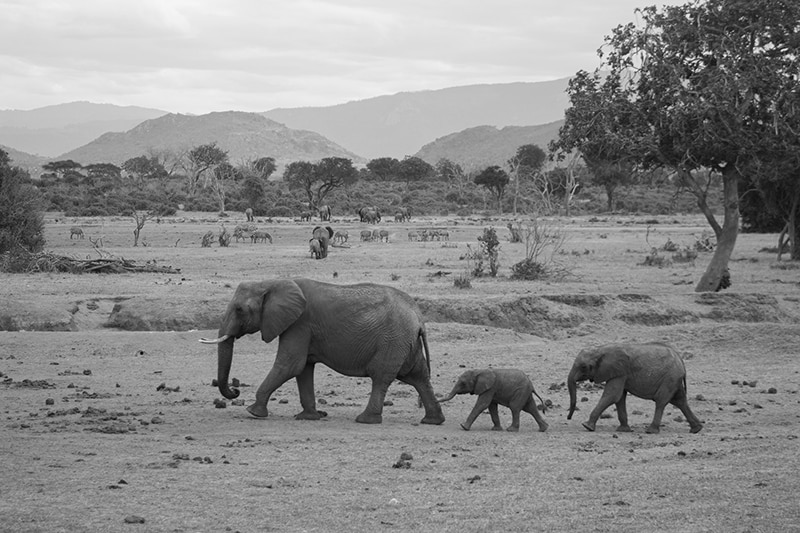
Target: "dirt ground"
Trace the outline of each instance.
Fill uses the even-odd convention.
[[[217,218],[190,213],[147,224],[141,232],[146,246],[132,247],[132,220],[47,218],[47,250],[77,258],[99,257],[89,239],[69,240],[69,226],[80,224],[89,238],[103,237],[103,254],[180,269],[180,274],[68,274],[2,275],[0,298],[0,472],[0,530],[17,532],[154,531],[632,531],[800,531],[798,411],[800,400],[800,270],[788,268],[760,249],[775,246],[778,236],[741,234],[730,267],[733,287],[720,293],[699,296],[692,291],[711,254],[660,268],[640,265],[651,249],[670,241],[691,247],[706,227],[697,217],[627,217],[552,219],[547,222],[567,235],[563,254],[555,256],[573,275],[563,281],[523,282],[509,280],[509,267],[524,257],[525,245],[508,242],[507,220],[443,218],[380,225],[390,231],[390,243],[359,242],[360,224],[353,218],[334,218],[333,229],[349,230],[349,242],[318,262],[306,250],[312,224],[289,221],[258,221],[273,237],[273,244],[234,243],[228,248],[200,248],[201,235],[220,226]],[[421,425],[415,390],[396,381],[389,390],[382,425],[368,426],[353,422],[369,397],[369,380],[344,377],[320,365],[316,372],[317,401],[329,416],[316,422],[293,420],[300,409],[296,386],[291,381],[276,391],[267,420],[254,420],[244,411],[272,363],[278,343],[264,344],[256,334],[237,341],[232,374],[242,382],[242,405],[215,406],[216,349],[197,343],[200,337],[216,336],[216,323],[238,282],[245,280],[303,276],[342,284],[366,281],[393,285],[416,297],[427,319],[435,390],[443,396],[464,368],[515,367],[527,371],[540,395],[552,405],[544,415],[551,428],[540,434],[532,417],[523,418],[520,433],[493,432],[487,413],[467,433],[460,428],[476,397],[460,396],[443,406],[447,419],[442,426]],[[644,434],[654,403],[630,397],[628,407],[634,433],[618,434],[612,407],[591,434],[580,425],[602,393],[598,387],[579,389],[580,411],[568,422],[565,380],[575,355],[584,347],[610,342],[662,340],[674,345],[686,360],[690,405],[706,427],[693,435],[678,410],[668,406],[660,435]],[[502,244],[498,279],[473,279],[471,289],[456,289],[453,279],[469,269],[465,254],[488,224],[496,226]],[[409,242],[407,232],[423,228],[447,228],[450,241]],[[230,229],[245,218],[236,214],[224,223]],[[503,424],[510,423],[510,413],[500,408]]]

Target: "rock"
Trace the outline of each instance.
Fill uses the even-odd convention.
[[[135,515],[130,515],[124,518],[124,523],[131,524],[144,524],[146,520],[142,517]]]
[[[775,394],[777,393],[777,389],[775,387],[771,387],[767,390],[768,394]]]
[[[45,404],[48,405],[54,405],[55,402],[53,398],[48,398],[45,400]]]
[[[213,402],[214,407],[219,409],[227,407],[227,403],[223,400],[216,398]]]

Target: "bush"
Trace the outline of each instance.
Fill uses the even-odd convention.
[[[43,213],[44,201],[38,190],[32,185],[26,172],[17,167],[11,167],[8,163],[7,154],[0,149],[0,253],[9,253],[13,254],[35,252],[41,251],[45,243]]]
[[[292,217],[294,214],[290,208],[285,206],[274,206],[274,207],[267,209],[264,216],[271,217]]]
[[[530,258],[527,258],[511,266],[512,273],[510,279],[517,280],[524,280],[528,281],[539,280],[547,277],[547,271],[544,265]]]

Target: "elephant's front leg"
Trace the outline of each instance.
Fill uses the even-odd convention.
[[[492,422],[493,422],[493,426],[492,431],[502,431],[503,429],[500,421],[497,402],[492,401],[489,406],[489,410]]]
[[[626,406],[626,400],[627,392],[628,391],[624,390],[621,397],[617,403],[616,401],[616,406],[618,418],[620,423],[616,430],[618,432],[632,432],[628,422],[628,418]]]
[[[300,375],[306,367],[308,348],[308,342],[303,334],[284,333],[280,338],[278,350],[273,366],[265,379],[256,391],[256,401],[246,409],[250,414],[258,418],[268,417],[268,410],[267,405],[273,392],[287,381]],[[312,379],[312,395],[313,393],[313,377]]]
[[[618,402],[624,391],[625,377],[618,377],[607,381],[605,385],[603,395],[595,407],[590,414],[589,419],[582,424],[588,431],[594,431],[598,420],[603,412],[610,406]]]
[[[356,417],[356,422],[368,424],[380,424],[382,421],[382,411],[386,393],[393,379],[387,380],[381,377],[372,377],[372,389],[370,397],[365,410]]]
[[[302,412],[295,415],[295,419],[302,420],[317,420],[328,415],[323,411],[317,411],[316,407],[314,385],[314,371],[315,365],[312,363],[308,363],[303,370],[296,378],[302,408]]]
[[[478,396],[476,403],[465,422],[461,424],[462,429],[468,431],[478,416],[491,405],[493,398],[493,391],[488,391]]]

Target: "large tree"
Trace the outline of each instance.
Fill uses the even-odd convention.
[[[389,181],[394,179],[399,174],[400,168],[400,162],[398,159],[391,157],[381,157],[370,160],[365,167],[380,181]]]
[[[433,166],[420,158],[415,156],[407,156],[399,162],[397,173],[397,177],[405,183],[407,191],[411,181],[418,182],[435,173]]]
[[[505,191],[510,179],[506,171],[497,165],[493,165],[485,169],[474,177],[474,183],[487,189],[496,199],[498,212],[502,214],[502,201]]]
[[[759,159],[775,157],[774,144],[792,129],[789,125],[782,126],[778,103],[787,99],[788,86],[797,87],[798,34],[800,30],[800,3],[783,0],[708,0],[679,6],[649,7],[639,10],[641,23],[617,26],[601,51],[604,63],[594,75],[580,75],[592,87],[586,94],[599,97],[598,105],[584,107],[578,123],[586,124],[595,121],[592,110],[610,109],[628,126],[592,132],[591,141],[616,151],[614,159],[650,167],[666,167],[672,170],[680,182],[696,195],[698,203],[717,236],[717,246],[708,267],[695,288],[697,292],[717,290],[725,286],[729,260],[737,239],[739,222],[738,185],[744,173],[758,168]],[[723,217],[721,225],[706,202],[705,170],[720,173],[723,192]]]
[[[290,189],[301,189],[305,192],[309,206],[313,211],[321,207],[327,194],[337,188],[349,185],[357,181],[359,175],[350,159],[338,157],[327,157],[316,163],[301,161],[293,162],[287,165],[282,178],[288,185]]]
[[[517,213],[517,203],[520,192],[520,182],[528,180],[532,180],[536,175],[540,173],[547,157],[545,152],[537,144],[526,144],[518,147],[514,156],[507,161],[510,177],[514,182],[513,211],[515,216]]]
[[[190,150],[186,156],[185,165],[188,181],[188,192],[190,196],[194,195],[200,182],[201,178],[205,178],[205,183],[212,183],[215,178],[215,174],[214,170],[218,165],[228,162],[228,153],[217,146],[216,143],[211,143],[197,146]]]

